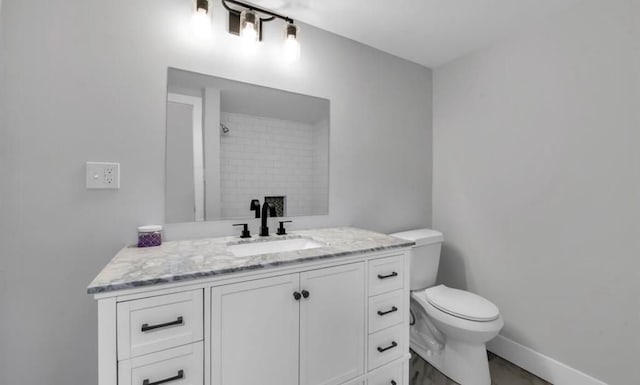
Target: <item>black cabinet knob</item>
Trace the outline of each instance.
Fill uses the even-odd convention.
[[[296,290],[293,294],[295,300],[300,300],[301,296],[302,295],[298,292]]]
[[[302,290],[302,295],[305,299],[309,298],[310,294],[309,291],[305,290]]]

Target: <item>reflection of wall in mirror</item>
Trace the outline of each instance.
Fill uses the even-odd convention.
[[[230,128],[230,132],[221,137],[221,205],[223,218],[246,217],[251,199],[262,199],[266,196],[286,196],[286,216],[318,215],[327,213],[328,153],[328,122],[314,124],[234,113],[222,112],[221,122]]]
[[[220,218],[221,214],[221,205],[220,176],[221,171],[220,158],[220,125],[221,121],[220,112],[221,98],[220,89],[208,87],[202,91],[204,95],[203,138],[205,181],[204,203],[205,209],[205,220],[216,220]]]
[[[165,208],[165,221],[169,223],[178,222],[189,222],[203,219],[203,207],[197,203],[202,201],[202,195],[204,188],[202,184],[202,168],[194,168],[195,157],[202,158],[202,151],[196,152],[198,147],[194,145],[194,140],[199,141],[203,133],[195,133],[197,122],[196,115],[201,115],[201,99],[182,95],[170,94],[167,103],[166,183]]]

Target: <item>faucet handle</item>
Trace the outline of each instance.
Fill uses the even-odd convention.
[[[250,232],[248,229],[248,224],[246,223],[240,223],[238,224],[234,224],[231,226],[243,226],[243,229],[240,238],[251,238]]]
[[[289,223],[293,222],[290,220],[286,220],[288,221],[279,221],[279,227],[277,230],[277,235],[287,235],[286,230],[284,227],[284,223]]]

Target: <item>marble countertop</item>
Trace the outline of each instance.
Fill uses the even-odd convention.
[[[371,252],[412,246],[412,242],[375,232],[348,227],[293,231],[284,236],[270,236],[266,238],[255,237],[247,240],[241,239],[236,236],[164,242],[161,246],[145,248],[127,247],[118,252],[90,284],[87,289],[89,294],[101,293],[152,285],[191,280],[243,271],[301,263],[313,260],[341,257]],[[289,238],[309,238],[324,245],[318,248],[239,257],[233,255],[228,249],[230,245],[251,242],[262,242]]]

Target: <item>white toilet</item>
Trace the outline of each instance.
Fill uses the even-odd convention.
[[[443,237],[442,233],[428,229],[419,229],[390,235],[415,242],[415,246],[411,249],[411,328],[410,343],[412,350],[441,372],[462,385],[490,385],[491,382],[485,343],[495,337],[504,325],[498,309],[493,303],[475,294],[441,285],[435,286]]]

